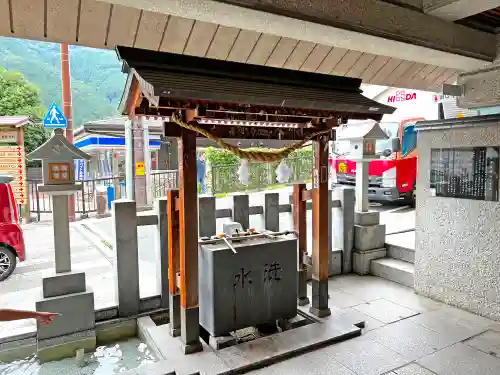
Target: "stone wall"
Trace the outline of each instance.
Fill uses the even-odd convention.
[[[430,160],[431,148],[446,148],[484,146],[500,146],[500,123],[494,125],[427,131],[420,131],[418,135],[418,164],[417,191],[416,232],[415,290],[421,294],[500,321],[500,202],[479,201],[463,199],[435,197],[431,196],[429,187],[430,177]]]

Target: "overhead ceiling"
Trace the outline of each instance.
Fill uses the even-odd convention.
[[[472,28],[491,33],[496,34],[500,31],[500,6],[468,17],[454,22]]]
[[[438,91],[443,83],[454,83],[459,71],[451,69],[351,50],[339,48],[272,35],[152,12],[91,0],[0,0],[0,35],[102,48],[113,48],[118,45],[184,54],[298,70],[360,78],[366,83],[422,90]]]

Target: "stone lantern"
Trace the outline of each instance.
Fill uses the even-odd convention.
[[[96,345],[94,301],[93,292],[87,289],[86,283],[85,272],[71,272],[69,213],[68,196],[72,195],[81,190],[81,184],[75,182],[74,160],[88,160],[92,157],[78,149],[65,138],[62,129],[55,129],[52,137],[45,143],[27,156],[27,160],[38,160],[42,161],[43,185],[38,185],[38,192],[52,195],[54,236],[55,270],[55,275],[44,277],[42,281],[42,299],[36,302],[36,311],[49,311],[62,314],[51,324],[42,326],[37,322],[37,355],[42,361],[55,360],[75,355],[76,350],[83,349],[87,351],[94,350]]]
[[[376,140],[384,140],[389,138],[385,132],[381,128],[378,122],[371,120],[359,123],[345,124],[341,126],[337,133],[337,140],[345,140],[350,141],[350,146],[349,159],[356,162],[356,199],[355,212],[368,212],[368,184],[369,180],[368,169],[368,163],[377,157],[375,150]]]
[[[348,158],[356,162],[355,210],[354,215],[354,237],[353,270],[359,274],[368,274],[371,260],[385,256],[386,252],[385,246],[385,225],[378,224],[380,221],[379,212],[373,211],[369,211],[368,196],[369,181],[368,166],[369,162],[377,158],[376,149],[376,141],[388,139],[387,135],[380,127],[378,122],[371,120],[358,123],[348,124],[342,125],[337,134],[337,140],[350,140],[351,148]]]

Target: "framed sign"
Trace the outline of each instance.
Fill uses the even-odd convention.
[[[470,148],[431,149],[430,187],[434,196],[449,197],[478,200],[495,201],[499,201],[499,162],[500,148],[496,147],[476,147]]]
[[[48,163],[49,173],[49,182],[70,182],[71,180],[71,167],[69,163]]]
[[[0,128],[0,144],[18,143],[17,142],[17,130],[14,128]]]

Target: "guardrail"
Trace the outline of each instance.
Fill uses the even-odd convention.
[[[122,178],[118,177],[111,177],[80,181],[81,189],[75,193],[75,213],[79,214],[83,217],[87,217],[89,214],[97,211],[99,202],[96,198],[100,190],[104,195],[108,187],[114,187],[114,199],[124,198],[126,195],[125,188],[125,184]],[[38,186],[43,182],[39,180],[28,180],[28,189],[30,196],[30,213],[35,213],[39,222],[42,213],[52,213],[52,197],[48,194],[38,192]]]

